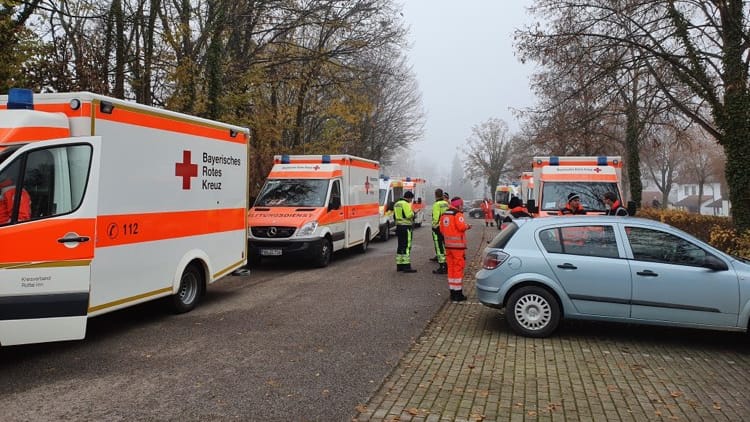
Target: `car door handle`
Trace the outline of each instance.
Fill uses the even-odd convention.
[[[577,267],[569,263],[565,263],[563,264],[557,265],[558,268],[565,269],[569,269],[573,270],[578,268]]]
[[[640,271],[636,273],[636,274],[640,276],[651,277],[657,277],[658,275],[658,273],[656,273],[650,270],[646,270],[644,271]]]
[[[67,237],[59,238],[57,241],[60,243],[79,243],[86,242],[90,240],[90,238],[86,236],[77,236],[73,237]]]

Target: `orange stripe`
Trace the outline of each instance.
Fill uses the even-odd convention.
[[[352,205],[343,207],[347,219],[361,218],[364,217],[376,215],[379,215],[379,205],[376,203],[369,203],[371,204]]]
[[[371,169],[378,169],[381,167],[377,162],[373,163],[365,161],[357,160],[350,160],[341,158],[339,159],[331,159],[329,164],[337,164],[357,167]],[[320,158],[310,159],[299,159],[291,157],[289,163],[282,163],[285,164],[322,164],[322,155]],[[281,160],[275,160],[274,163],[277,164],[282,164]]]
[[[0,228],[0,245],[2,245],[0,256],[0,263],[52,261],[58,261],[92,259],[94,255],[95,234],[94,230],[95,224],[95,219],[71,219],[60,218],[41,221],[24,223]],[[90,241],[81,243],[75,248],[69,248],[56,240],[73,231],[81,236],[89,237]]]
[[[281,171],[271,172],[268,176],[268,178],[301,179],[330,179],[336,177],[342,177],[342,170],[335,170],[333,171],[322,171],[318,172],[298,171]]]
[[[580,160],[576,161],[560,161],[559,165],[553,167],[580,166],[597,166],[601,167],[596,160]],[[549,160],[545,160],[540,163],[534,160],[531,166],[535,168],[540,167],[550,166]],[[613,160],[607,160],[607,166],[622,168],[623,166],[622,160],[618,160],[616,164]]]
[[[39,141],[58,138],[63,138],[70,137],[70,132],[68,128],[52,127],[16,127],[12,128],[0,128],[0,143],[4,143],[24,141]]]
[[[111,215],[100,216],[97,220],[97,247],[105,247],[185,237],[245,229],[246,225],[246,210],[242,208],[230,209],[135,214]]]
[[[617,180],[616,175],[612,174],[588,174],[577,173],[573,174],[542,174],[542,181],[597,181],[616,182]]]

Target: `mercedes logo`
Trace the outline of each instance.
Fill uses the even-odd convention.
[[[275,237],[277,233],[277,228],[275,227],[270,227],[268,230],[268,236],[271,237]]]

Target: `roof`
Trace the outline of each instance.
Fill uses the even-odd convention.
[[[696,207],[699,203],[702,204],[714,198],[706,195],[702,196],[702,200],[699,201],[698,195],[690,195],[673,204],[678,207]]]

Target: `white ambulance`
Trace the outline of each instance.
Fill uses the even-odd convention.
[[[565,207],[567,203],[567,198],[570,193],[575,193],[579,195],[582,205],[588,214],[603,214],[607,211],[607,207],[602,200],[604,193],[610,191],[616,194],[618,199],[623,203],[621,190],[622,168],[623,164],[620,156],[539,156],[533,158],[533,196],[529,207],[529,211],[540,216],[558,215],[561,208]]]
[[[0,98],[0,182],[4,186],[0,206],[0,276],[0,345],[10,345],[85,338],[87,318],[158,298],[171,296],[170,303],[178,313],[193,309],[208,284],[246,264],[247,129],[85,92],[35,95],[26,90],[14,90]]]
[[[348,155],[276,155],[274,159],[274,164],[263,187],[248,214],[248,230],[249,258],[252,264],[258,264],[263,257],[298,257],[310,260],[315,266],[324,267],[329,264],[332,252],[347,248],[357,247],[362,253],[367,250],[370,240],[379,235],[379,208],[378,195],[380,166],[378,162]]]
[[[398,198],[394,197],[393,187],[389,177],[381,175],[379,181],[379,232],[380,232],[379,236],[382,241],[387,241],[390,237],[391,231],[395,226],[395,219],[393,211],[393,205]]]

